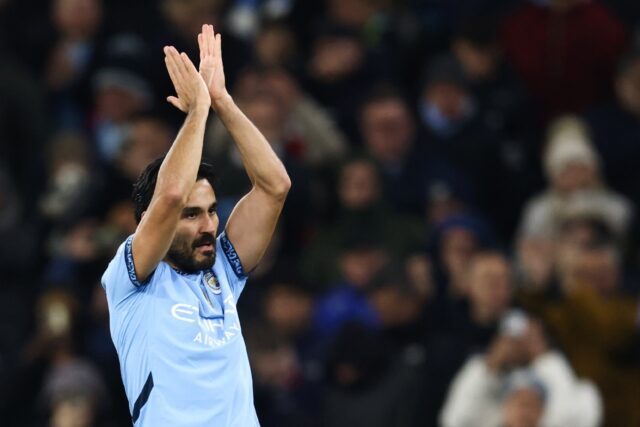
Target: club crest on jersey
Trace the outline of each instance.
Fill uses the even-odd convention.
[[[210,289],[211,289],[214,294],[220,294],[221,292],[221,288],[219,283],[215,275],[211,272],[207,272],[206,274],[205,272],[204,278],[205,282]]]

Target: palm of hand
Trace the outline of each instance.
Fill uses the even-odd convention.
[[[223,70],[222,61],[218,58],[206,56],[201,60],[199,69],[204,81],[207,85],[208,90],[212,100],[221,98],[226,92],[224,71]]]
[[[207,86],[212,101],[220,99],[226,94],[225,79],[221,51],[221,38],[220,34],[214,34],[212,25],[203,25],[202,31],[198,36],[198,42],[200,50],[200,65],[199,70]]]

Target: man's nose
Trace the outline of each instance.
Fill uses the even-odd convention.
[[[201,226],[201,232],[215,233],[217,229],[218,223],[218,219],[217,215],[205,215],[205,218]]]

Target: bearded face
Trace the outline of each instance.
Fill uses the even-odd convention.
[[[186,273],[194,273],[211,268],[215,261],[216,252],[215,241],[215,236],[210,233],[205,233],[194,239],[186,235],[176,233],[174,240],[167,254],[167,260],[178,269]]]
[[[195,183],[187,202],[181,214],[173,241],[166,255],[166,261],[175,268],[186,273],[194,273],[211,268],[215,262],[216,250],[216,235],[219,222],[216,209],[217,205],[215,195],[211,186],[206,179],[201,179]]]

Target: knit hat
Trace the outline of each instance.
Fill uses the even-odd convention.
[[[599,164],[599,158],[591,142],[587,127],[582,120],[574,116],[565,116],[554,121],[550,127],[548,135],[548,141],[544,161],[547,174],[551,176],[558,174],[571,163],[577,163],[590,165],[597,168]]]

